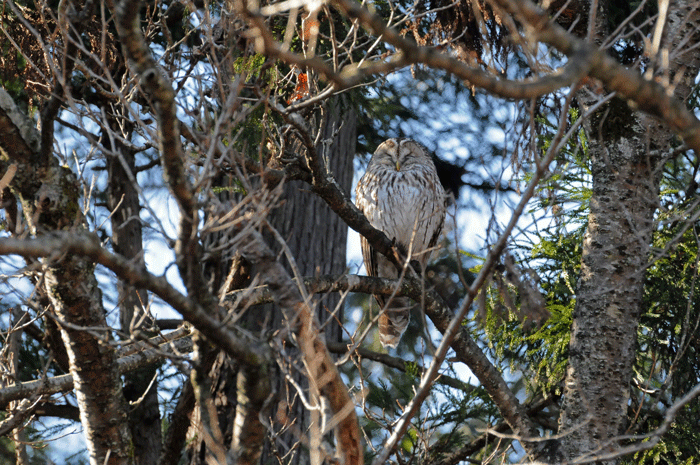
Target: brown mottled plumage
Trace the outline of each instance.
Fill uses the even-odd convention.
[[[445,193],[438,178],[434,164],[426,148],[411,139],[389,139],[379,146],[370,160],[366,172],[356,186],[356,204],[374,227],[382,231],[400,247],[403,252],[411,254],[411,260],[417,260],[424,268],[429,258],[431,248],[437,243],[445,218]],[[380,340],[383,346],[396,347],[409,322],[411,301],[408,297],[395,297],[387,303],[383,296],[374,296],[383,310],[379,320]],[[361,240],[363,258],[368,275],[389,278],[398,278],[399,274],[395,266],[385,257],[373,250],[363,236]]]

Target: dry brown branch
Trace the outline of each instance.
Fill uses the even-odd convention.
[[[416,394],[404,411],[394,430],[373,462],[373,465],[383,465],[408,427],[411,419],[427,396],[450,346],[454,347],[456,342],[465,332],[461,326],[467,312],[488,278],[510,239],[510,235],[533,195],[540,181],[546,173],[547,168],[559,151],[561,142],[567,140],[567,111],[562,111],[557,134],[547,152],[537,164],[531,180],[522,194],[520,201],[513,211],[510,219],[497,241],[491,248],[479,273],[468,290],[467,297],[453,316],[448,319],[435,320],[426,308],[426,314],[431,318],[443,335],[443,339],[440,344],[430,367],[423,376]],[[484,371],[472,369],[494,400],[505,419],[519,437],[528,454],[533,454],[537,448],[536,444],[528,443],[527,438],[539,438],[539,431],[530,419],[515,396],[500,376],[480,377],[479,373]],[[470,347],[469,352],[485,360],[483,353],[476,347]],[[469,339],[470,345],[477,345]],[[567,105],[573,96],[570,95]]]
[[[538,40],[551,45],[568,56],[570,60],[582,53],[586,56],[590,66],[590,75],[602,81],[606,88],[617,93],[621,97],[627,99],[630,105],[660,119],[682,138],[686,144],[696,152],[700,154],[700,122],[684,103],[673,96],[672,89],[652,79],[646,79],[638,70],[627,68],[593,44],[575,36],[551,21],[547,13],[528,0],[492,0],[500,7],[529,24]]]
[[[547,13],[529,1],[493,0],[496,5],[527,23],[529,32],[535,35],[528,40],[547,43],[568,56],[569,62],[562,70],[524,82],[498,78],[487,72],[468,66],[463,62],[433,47],[420,46],[388,26],[384,19],[359,4],[346,0],[335,0],[334,5],[347,16],[354,19],[400,51],[389,60],[347,66],[339,72],[317,58],[308,59],[288,51],[275,42],[260,13],[249,9],[246,2],[237,2],[237,9],[247,17],[256,30],[260,50],[289,63],[316,70],[341,89],[354,86],[364,81],[368,75],[375,73],[386,73],[414,63],[422,63],[432,68],[445,70],[463,79],[471,85],[493,94],[508,98],[524,99],[545,95],[567,86],[575,86],[581,78],[587,75],[600,79],[608,89],[629,100],[633,106],[663,120],[696,152],[700,151],[700,121],[679,101],[668,92],[668,87],[651,79],[647,79],[637,70],[626,68],[594,45],[575,36],[551,21]]]
[[[338,458],[344,465],[361,465],[363,461],[362,442],[354,404],[321,337],[317,322],[309,303],[302,300],[297,287],[272,252],[265,244],[259,233],[254,230],[249,230],[237,238],[237,248],[253,265],[253,271],[273,292],[276,302],[297,338],[310,378],[310,382],[315,384],[322,395],[328,399],[333,416],[332,421],[336,436]]]
[[[201,255],[196,228],[198,216],[197,204],[192,187],[188,179],[184,166],[185,157],[180,139],[179,121],[176,114],[175,95],[171,83],[153,57],[141,29],[139,13],[141,2],[137,0],[125,0],[115,5],[116,25],[126,57],[132,60],[134,73],[138,76],[140,86],[155,106],[158,125],[159,145],[165,181],[176,199],[181,215],[176,249],[179,260],[178,264],[184,282],[190,294],[199,297],[203,297],[206,289],[201,268]]]
[[[256,11],[251,11],[243,1],[237,3],[237,9],[244,14],[255,28],[258,51],[304,69],[312,69],[324,76],[328,81],[333,82],[336,92],[365,83],[370,76],[385,75],[403,68],[420,63],[436,69],[445,70],[464,80],[469,84],[505,98],[525,99],[541,96],[576,83],[587,74],[591,65],[591,61],[583,50],[571,58],[565,67],[550,74],[521,81],[512,80],[496,77],[490,73],[471,66],[436,47],[420,46],[387,25],[384,18],[372,13],[358,3],[344,0],[338,0],[332,3],[344,14],[353,20],[357,20],[377,37],[395,47],[397,51],[388,58],[380,57],[364,60],[357,64],[349,64],[339,69],[316,57],[308,58],[293,52],[275,41],[272,33],[265,24],[264,16]]]
[[[190,417],[195,406],[195,402],[193,388],[190,380],[185,380],[181,393],[170,419],[170,424],[164,438],[160,459],[157,465],[177,465],[180,461],[182,449],[186,441],[186,435],[191,419]]]
[[[5,408],[9,402],[25,399],[31,399],[37,396],[46,396],[75,389],[72,375],[67,374],[49,378],[23,382],[0,389],[0,408]],[[124,374],[142,367],[161,361],[168,356],[181,357],[183,353],[189,353],[192,349],[192,341],[187,338],[165,343],[161,347],[141,350],[140,352],[127,355],[118,358],[117,363],[120,374]],[[153,344],[158,344],[158,338],[154,338]]]
[[[418,63],[424,64],[432,68],[445,70],[461,78],[471,85],[505,98],[524,99],[538,97],[575,84],[588,73],[591,65],[587,50],[581,48],[571,53],[571,58],[565,67],[550,74],[522,81],[515,81],[496,77],[478,68],[471,67],[462,61],[434,47],[419,46],[413,41],[404,37],[395,30],[386,26],[384,19],[368,10],[359,4],[346,0],[335,0],[334,4],[350,18],[358,20],[378,37],[400,50],[398,57],[394,58],[398,67]],[[357,75],[347,79],[348,85],[356,85],[368,74],[372,72],[372,67],[368,66],[364,71],[359,67]],[[377,71],[385,72],[386,64],[380,64]],[[345,74],[353,74],[350,70],[344,71]]]
[[[126,282],[154,293],[183,315],[187,321],[200,331],[208,338],[216,341],[222,349],[244,364],[261,365],[267,361],[263,348],[252,346],[248,343],[240,340],[224,327],[204,309],[190,299],[184,296],[171,286],[164,277],[154,276],[123,257],[108,252],[102,248],[96,236],[88,233],[56,233],[38,240],[23,240],[11,238],[0,238],[0,255],[16,254],[27,257],[58,257],[64,254],[83,256],[109,269]]]
[[[348,291],[388,295],[392,294],[409,296],[415,300],[425,302],[424,310],[426,314],[440,331],[445,334],[454,318],[454,313],[434,290],[427,290],[417,278],[406,278],[400,281],[389,279],[350,275],[324,276],[304,279],[304,285],[313,293]],[[527,437],[537,437],[536,429],[529,421],[517,399],[498,370],[486,356],[469,334],[467,328],[460,328],[451,345],[459,360],[467,365],[486,388],[507,420],[528,432]],[[275,296],[275,291],[263,288],[245,305],[252,305],[268,301]]]

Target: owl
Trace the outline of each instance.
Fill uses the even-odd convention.
[[[356,204],[373,226],[386,234],[389,239],[393,239],[402,252],[418,262],[424,268],[439,237],[445,218],[445,192],[438,178],[435,166],[427,149],[411,139],[388,139],[379,146],[370,160],[366,172],[356,186]],[[396,347],[409,322],[412,301],[406,297],[395,297],[387,302],[384,296],[374,295],[382,311],[378,320],[380,341],[384,347]],[[396,279],[400,273],[388,259],[374,250],[363,236],[361,242],[363,258],[368,275]]]

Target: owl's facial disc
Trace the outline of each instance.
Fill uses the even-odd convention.
[[[387,165],[399,172],[404,164],[400,153],[396,150],[385,151],[386,156],[385,161]]]

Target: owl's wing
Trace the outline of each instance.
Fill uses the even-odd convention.
[[[368,276],[378,277],[377,253],[369,243],[364,236],[361,236],[361,246],[363,259]]]
[[[434,247],[437,243],[443,228],[445,220],[445,215],[443,210],[439,217],[439,221],[429,241],[428,246],[429,249]]]
[[[377,253],[370,245],[364,236],[361,236],[361,247],[363,259],[368,276],[377,277],[378,275],[378,270]],[[367,174],[360,179],[356,188],[356,205],[362,214],[371,222],[366,210],[371,210],[368,205],[370,196],[365,191]]]
[[[363,259],[368,276],[374,277],[378,277],[378,254],[365,238],[361,235],[361,246]],[[385,304],[384,297],[379,295],[374,295],[381,309]]]

